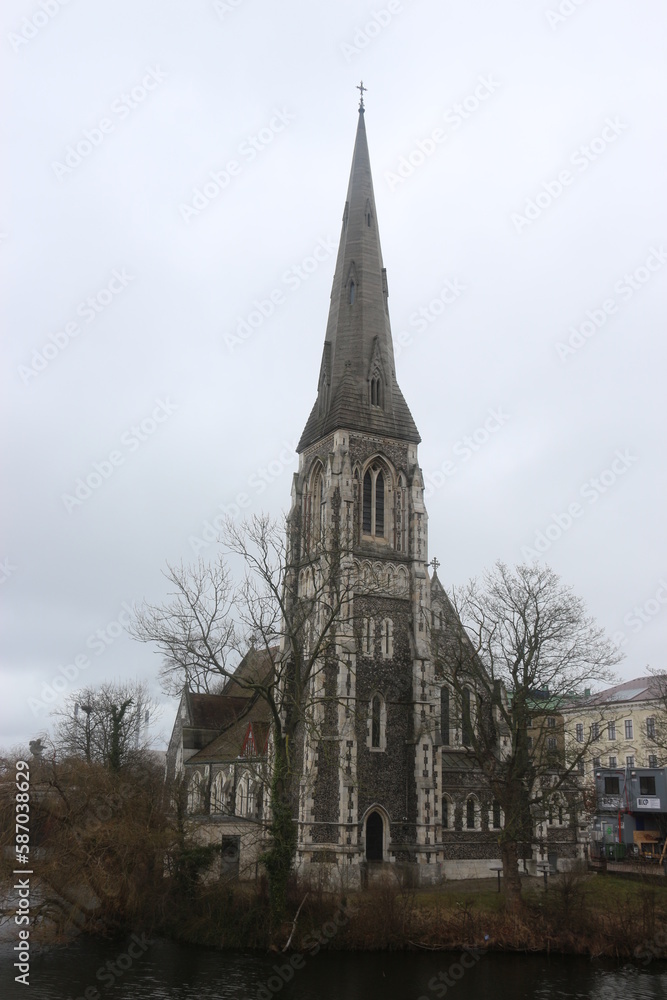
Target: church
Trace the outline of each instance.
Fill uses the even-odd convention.
[[[348,588],[334,637],[320,668],[310,679],[308,724],[300,726],[292,759],[298,775],[298,802],[292,803],[298,820],[296,867],[301,875],[321,877],[323,872],[346,886],[363,886],[383,872],[398,871],[413,884],[433,884],[444,878],[488,877],[500,858],[498,837],[504,818],[466,747],[465,712],[433,657],[434,639],[455,613],[437,576],[437,561],[429,563],[427,514],[418,451],[421,436],[397,380],[389,315],[389,285],[382,255],[367,139],[363,89],[315,400],[298,445],[299,466],[293,480],[289,521],[296,593],[305,596],[335,546],[338,577]],[[256,777],[270,769],[270,741],[264,738],[266,717],[251,701],[230,734],[198,749],[171,747],[195,792],[188,799],[204,840],[237,837],[240,871],[252,876],[269,815],[267,786]],[[252,760],[244,760],[244,745],[255,712],[254,730],[262,732],[263,755],[256,746]],[[576,856],[576,833],[565,823],[562,829],[563,855]],[[252,812],[248,812],[248,773],[253,770]],[[236,789],[238,781],[246,782],[245,796]]]

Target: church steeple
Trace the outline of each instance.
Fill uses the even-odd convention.
[[[298,453],[334,430],[342,428],[387,436],[419,444],[420,436],[397,382],[389,317],[386,271],[383,265],[366,132],[362,89],[357,130],[331,298],[331,302],[318,385],[318,396],[297,448]]]

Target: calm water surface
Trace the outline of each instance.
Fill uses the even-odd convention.
[[[9,1000],[20,997],[35,1000],[75,1000],[85,996],[86,987],[96,987],[100,1000],[263,1000],[275,997],[296,1000],[432,1000],[445,996],[450,1000],[468,1000],[491,997],[495,1000],[586,998],[603,1000],[667,1000],[667,966],[654,960],[647,968],[572,958],[483,954],[475,965],[447,987],[437,974],[446,974],[459,957],[459,953],[324,953],[309,957],[285,985],[273,966],[285,967],[284,957],[269,958],[258,953],[218,952],[157,940],[150,943],[124,972],[116,962],[126,966],[129,941],[112,943],[79,939],[75,944],[32,958],[29,988],[15,983],[10,944],[0,944],[0,996]],[[461,972],[461,966],[455,966],[454,977]]]

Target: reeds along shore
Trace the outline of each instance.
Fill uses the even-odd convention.
[[[221,948],[270,948],[281,951],[289,939],[289,950],[314,954],[324,947],[331,950],[455,950],[468,947],[507,951],[563,953],[634,960],[643,966],[654,959],[667,959],[667,887],[646,886],[602,876],[573,874],[556,877],[546,893],[537,883],[526,888],[520,905],[510,909],[496,890],[459,891],[451,884],[439,890],[424,892],[389,884],[345,895],[324,891],[317,887],[293,884],[289,908],[291,916],[278,937],[269,941],[266,893],[261,889],[216,885],[203,888],[195,912],[181,913],[170,928],[175,938]]]

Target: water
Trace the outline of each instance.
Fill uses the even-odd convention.
[[[289,1000],[434,1000],[445,996],[450,1000],[468,1000],[491,997],[495,1000],[583,998],[606,1000],[667,1000],[667,965],[653,960],[647,967],[558,956],[483,954],[472,968],[465,970],[457,963],[461,953],[375,953],[325,952],[295,960],[296,969],[288,967],[288,957],[246,952],[219,952],[157,940],[150,942],[137,939],[113,942],[80,939],[68,948],[60,948],[32,957],[29,989],[15,983],[10,944],[0,944],[0,995],[7,1000],[28,996],[35,1000],[158,1000],[267,1000],[277,996]],[[438,976],[439,972],[449,977],[449,986]]]

